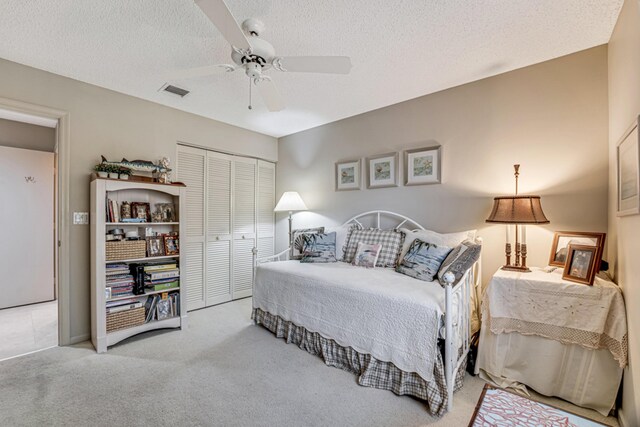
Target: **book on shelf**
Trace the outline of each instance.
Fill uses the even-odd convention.
[[[126,298],[128,299],[124,299],[115,301],[107,301],[105,305],[107,309],[108,308],[119,306],[123,305],[132,304],[139,302],[138,299],[134,298]]]
[[[179,277],[180,273],[179,268],[173,268],[175,269],[157,271],[145,272],[146,279],[153,281],[161,279],[175,278]]]
[[[164,271],[169,270],[173,270],[177,268],[177,263],[175,262],[167,262],[163,263],[147,263],[144,267],[144,271],[148,273],[151,272]]]
[[[142,307],[142,302],[138,301],[138,302],[122,305],[106,308],[106,314],[111,314],[119,312],[125,311]]]
[[[179,287],[179,282],[178,280],[174,280],[166,283],[163,283],[149,284],[145,286],[148,289],[154,291],[168,290]]]
[[[120,222],[125,223],[143,223],[147,221],[143,218],[124,218],[120,220]]]

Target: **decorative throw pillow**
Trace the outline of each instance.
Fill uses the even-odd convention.
[[[367,230],[354,230],[351,234],[345,252],[343,261],[352,263],[357,250],[358,242],[369,244],[381,244],[382,248],[377,261],[376,266],[381,267],[396,267],[404,238],[404,234],[395,230],[389,230],[369,229]]]
[[[444,277],[445,273],[451,272],[456,276],[453,285],[458,283],[466,271],[479,259],[481,251],[481,245],[477,244],[470,240],[466,240],[452,250],[442,264],[438,273],[438,279],[443,288],[446,284]]]
[[[325,234],[304,234],[303,239],[304,243],[303,248],[304,248],[302,257],[300,261],[302,263],[327,263],[336,262],[336,232]]]
[[[476,230],[472,230],[450,233],[440,233],[429,230],[410,230],[402,227],[399,231],[403,232],[405,234],[405,238],[400,258],[402,259],[415,239],[419,239],[425,242],[429,242],[438,246],[454,248],[464,241],[467,240],[475,240]]]
[[[358,241],[356,253],[353,260],[352,264],[356,266],[360,266],[368,268],[375,268],[377,259],[378,259],[382,246],[381,244],[365,244]]]
[[[439,270],[441,265],[451,251],[450,247],[439,246],[416,239],[412,244],[407,252],[402,259],[395,271],[417,279],[429,282],[434,280]]]
[[[336,232],[336,257],[338,261],[342,261],[344,257],[344,252],[346,248],[349,238],[352,232],[357,229],[361,229],[360,225],[356,223],[332,227],[325,227],[324,233]]]
[[[319,234],[324,232],[324,227],[316,227],[318,228],[301,229],[297,229],[292,231],[292,237],[293,247],[291,257],[291,259],[296,260],[300,260],[302,257],[303,247],[304,243],[303,236],[309,234]]]

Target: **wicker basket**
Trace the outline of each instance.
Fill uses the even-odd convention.
[[[106,242],[106,260],[108,261],[132,259],[143,258],[146,256],[146,240],[129,240],[131,241]]]
[[[145,307],[138,307],[140,308],[131,309],[114,313],[106,314],[106,329],[107,333],[123,329],[126,329],[144,324],[146,319],[145,312]]]

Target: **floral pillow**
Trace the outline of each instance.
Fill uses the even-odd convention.
[[[452,249],[448,247],[440,246],[425,242],[416,238],[404,256],[396,269],[397,272],[421,280],[431,282],[436,277],[441,266]]]
[[[303,235],[304,242],[301,263],[328,263],[337,262],[336,255],[336,232],[325,234],[307,234]]]
[[[353,259],[352,264],[356,266],[360,266],[368,268],[375,268],[378,258],[382,248],[382,244],[366,244],[358,241],[356,253]]]

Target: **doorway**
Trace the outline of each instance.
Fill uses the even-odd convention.
[[[4,224],[4,244],[0,246],[0,259],[3,265],[3,279],[0,283],[0,323],[4,325],[0,330],[0,360],[18,356],[59,345],[58,296],[57,281],[56,208],[57,194],[56,190],[57,174],[56,160],[58,120],[20,114],[7,110],[0,110],[0,196],[3,201],[0,211],[0,223]]]

